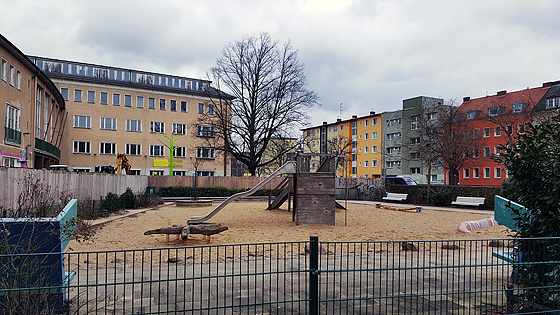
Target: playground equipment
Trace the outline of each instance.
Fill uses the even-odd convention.
[[[477,229],[486,228],[499,225],[499,224],[491,215],[487,218],[478,220],[462,222],[457,229],[458,232],[460,232],[468,234],[472,234],[471,230],[472,231]]]
[[[338,159],[344,157],[334,154],[326,154],[296,153],[293,161],[289,161],[250,190],[236,194],[228,198],[211,212],[203,216],[194,217],[188,220],[188,224],[196,224],[204,222],[211,218],[231,202],[243,197],[249,196],[267,184],[274,178],[281,175],[289,175],[279,186],[281,191],[269,205],[268,209],[277,209],[293,195],[293,211],[292,220],[299,225],[335,225],[335,207],[343,207],[335,202],[335,179]],[[314,164],[319,166],[312,172]]]
[[[116,173],[118,174],[122,174],[122,171],[124,167],[125,173],[125,174],[130,175],[130,169],[131,167],[125,154],[117,154],[117,164]]]

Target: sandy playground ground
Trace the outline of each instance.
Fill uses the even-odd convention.
[[[348,203],[347,218],[347,226],[345,226],[345,210],[336,210],[336,226],[299,226],[291,221],[292,213],[287,211],[287,204],[283,209],[268,211],[266,202],[244,202],[229,204],[209,221],[229,227],[227,231],[212,236],[211,245],[271,242],[308,241],[310,235],[318,235],[320,241],[359,241],[481,239],[506,238],[509,234],[504,226],[492,227],[473,231],[473,234],[464,234],[456,231],[460,223],[465,221],[482,219],[493,213],[489,210],[487,215],[462,212],[455,212],[424,209],[418,213],[414,211],[396,211],[378,208],[373,205],[367,205]],[[145,231],[160,228],[186,224],[189,218],[206,214],[219,204],[215,202],[213,207],[202,207],[196,208],[178,207],[173,203],[167,203],[163,206],[135,215],[107,223],[98,228],[92,240],[80,243],[71,241],[66,251],[93,251],[177,247],[182,245],[182,241],[174,235],[170,235],[170,242],[166,243],[166,235],[144,235]],[[205,236],[190,234],[188,240],[188,246],[206,245]]]

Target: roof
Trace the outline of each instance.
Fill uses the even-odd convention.
[[[497,107],[499,117],[500,116],[511,114],[514,103],[523,103],[523,112],[529,112],[536,106],[549,89],[541,87],[536,88],[530,88],[523,90],[511,92],[501,91],[494,95],[472,99],[466,98],[464,102],[459,107],[457,111],[460,115],[458,120],[466,120],[466,112],[476,111],[476,115],[473,119],[481,119],[489,117],[488,114],[488,109],[492,107]]]

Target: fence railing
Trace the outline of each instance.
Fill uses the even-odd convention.
[[[522,239],[427,241],[322,242],[316,237],[311,237],[310,241],[302,242],[269,243],[74,253],[64,253],[64,264],[67,280],[64,286],[60,287],[5,288],[0,280],[0,306],[7,307],[11,297],[28,294],[36,296],[38,291],[63,292],[68,304],[64,311],[74,314],[174,314],[419,314],[508,314],[512,313],[557,314],[560,307],[559,250],[560,238]],[[529,257],[518,252],[520,242],[543,250],[539,257],[534,250]],[[0,262],[7,257],[0,255]]]

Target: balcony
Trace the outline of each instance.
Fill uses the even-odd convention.
[[[47,142],[37,138],[35,138],[35,149],[43,151],[59,159],[60,159],[60,149],[59,149],[53,145]]]
[[[21,144],[21,132],[17,130],[6,127],[5,128],[5,137],[4,141],[9,142],[16,144]]]

